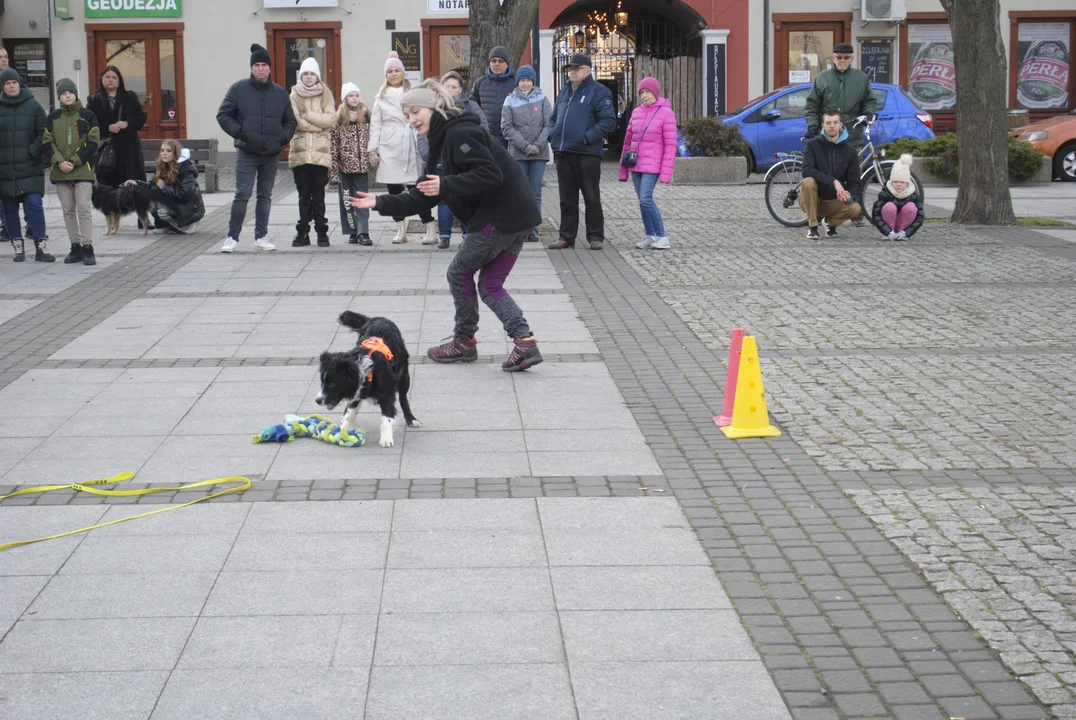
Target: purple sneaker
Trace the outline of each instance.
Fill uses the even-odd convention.
[[[439,363],[474,362],[477,358],[476,338],[463,339],[456,335],[450,339],[441,345],[430,348],[427,353],[428,357],[432,360]]]
[[[541,363],[543,358],[533,338],[515,339],[513,350],[509,357],[502,365],[502,370],[509,372],[515,372],[522,371]]]

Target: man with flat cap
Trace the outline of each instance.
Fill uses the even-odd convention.
[[[559,181],[561,218],[559,240],[549,245],[549,249],[562,249],[574,247],[579,224],[579,195],[581,190],[586,205],[585,218],[586,236],[590,250],[601,250],[604,239],[604,221],[600,193],[601,165],[603,154],[603,136],[616,128],[616,117],[611,91],[594,79],[591,73],[592,63],[588,55],[577,54],[572,56],[568,68],[569,81],[557,96],[555,105],[546,126]]]
[[[808,129],[807,136],[812,138],[820,133],[824,111],[833,110],[840,114],[841,121],[849,134],[848,142],[858,149],[863,143],[862,127],[853,127],[856,118],[862,115],[875,116],[877,104],[867,76],[863,71],[851,66],[854,53],[852,44],[842,43],[834,46],[832,67],[822,72],[816,77],[813,87],[806,100],[805,115]]]

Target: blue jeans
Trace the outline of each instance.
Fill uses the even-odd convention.
[[[665,230],[661,213],[652,197],[660,175],[653,173],[645,173],[631,172],[632,179],[639,202],[645,232],[648,237],[665,237]]]
[[[239,150],[236,154],[236,164],[235,193],[231,209],[229,225],[229,237],[238,240],[246,214],[248,202],[256,187],[255,230],[255,239],[267,237],[272,196],[279,160],[277,155],[258,155]]]
[[[547,160],[542,159],[540,160],[517,160],[525,176],[528,180],[534,192],[539,211],[541,213],[542,203],[542,189],[543,181]],[[537,236],[537,227],[532,232],[532,236]]]
[[[452,227],[454,216],[450,209],[442,202],[437,206],[438,224],[438,233],[440,238],[449,238],[452,234]],[[461,223],[461,235],[467,235],[467,228]]]
[[[22,239],[23,236],[19,221],[19,206],[22,202],[27,221],[33,233],[34,239],[43,239],[47,237],[42,201],[42,195],[38,193],[29,193],[17,198],[3,198],[3,205],[5,222],[9,235],[13,239]]]

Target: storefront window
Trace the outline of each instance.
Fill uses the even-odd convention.
[[[466,34],[454,34],[452,35],[442,35],[438,38],[439,70],[442,76],[450,70],[460,73],[464,81],[464,87],[469,87],[470,43],[470,36]]]
[[[1019,108],[1039,110],[1064,110],[1069,108],[1070,69],[1070,43],[1072,30],[1070,22],[1020,22],[1018,30],[1017,59],[1016,101]]]
[[[158,43],[159,47],[160,104],[161,120],[173,121],[177,119],[178,110],[177,105],[177,91],[175,65],[175,40],[161,38]]]
[[[826,30],[814,30],[812,31],[793,31],[788,34],[789,74],[788,80],[789,84],[811,82],[823,71],[832,67],[832,58],[834,42],[834,32]]]
[[[950,26],[944,23],[908,23],[908,46],[906,56],[909,60],[909,67],[907,91],[914,103],[921,109],[931,111],[951,111],[956,109],[956,80],[955,59]]]
[[[147,98],[146,41],[139,39],[118,39],[105,41],[105,65],[112,65],[118,68],[123,77],[124,85],[126,90],[135,92],[141,104],[146,105]],[[99,78],[93,78],[93,92],[97,90],[96,84]]]
[[[46,41],[7,41],[7,47],[9,51],[9,63],[19,74],[24,85],[31,90],[36,100],[45,108],[49,108],[51,104],[51,85],[48,72],[48,45]]]

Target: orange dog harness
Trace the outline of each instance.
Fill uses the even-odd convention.
[[[360,343],[360,346],[368,351],[368,355],[374,352],[379,352],[385,356],[387,360],[392,361],[394,355],[381,338],[377,337],[370,337]],[[372,373],[367,375],[367,382],[372,382]]]

